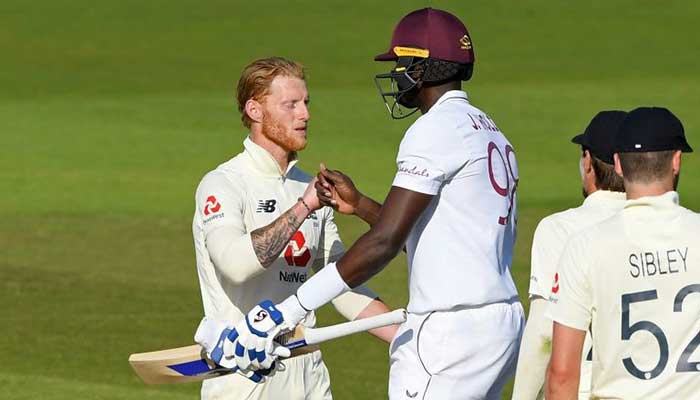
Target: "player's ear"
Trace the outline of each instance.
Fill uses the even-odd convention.
[[[620,154],[616,153],[614,155],[614,168],[617,175],[621,177],[624,177],[620,161],[619,155]]]
[[[245,111],[248,116],[252,121],[257,123],[261,123],[263,118],[263,113],[264,115],[262,104],[256,100],[252,99],[248,99],[245,104]]]
[[[584,174],[588,174],[592,172],[592,167],[593,169],[592,162],[592,157],[589,150],[584,150],[582,157],[582,163]]]
[[[673,175],[675,176],[679,175],[680,171],[681,163],[682,151],[678,150],[674,152],[672,159],[672,163]]]

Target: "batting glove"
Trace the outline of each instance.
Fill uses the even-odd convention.
[[[266,362],[262,367],[266,368],[254,371],[246,370],[241,370],[236,363],[234,355],[234,342],[239,336],[231,324],[224,321],[204,317],[200,323],[195,334],[195,341],[203,347],[208,357],[219,366],[230,369],[232,373],[237,371],[252,381],[257,383],[263,381],[264,377],[275,371],[275,364],[273,360],[268,366]]]
[[[260,303],[249,312],[242,321],[238,323],[228,337],[232,345],[233,357],[237,366],[243,370],[261,370],[269,369],[278,357],[289,357],[291,351],[272,340],[280,333],[288,330],[293,320],[286,321],[284,313],[269,300],[265,300]],[[224,354],[230,354],[224,341]],[[290,327],[293,328],[296,323]]]

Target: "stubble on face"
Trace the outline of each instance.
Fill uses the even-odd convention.
[[[263,113],[262,128],[262,134],[271,141],[279,146],[286,151],[291,153],[303,150],[306,146],[306,138],[295,135],[291,132],[289,132],[279,120],[274,119],[268,112],[264,111]]]

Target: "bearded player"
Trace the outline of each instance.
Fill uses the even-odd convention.
[[[407,14],[394,29],[390,50],[374,59],[396,63],[389,74],[377,75],[377,81],[393,83],[394,91],[380,90],[393,117],[399,118],[411,114],[401,109],[420,110],[422,114],[407,131],[400,145],[397,160],[398,171],[383,206],[371,205],[378,217],[371,227],[336,263],[329,264],[280,304],[268,308],[268,312],[283,318],[260,318],[252,324],[238,323],[233,343],[247,350],[256,348],[267,333],[289,328],[311,311],[364,282],[376,274],[405,247],[408,256],[410,300],[408,321],[401,327],[391,346],[389,393],[390,399],[498,399],[506,380],[514,371],[523,324],[523,311],[510,273],[515,237],[517,169],[514,149],[489,116],[471,104],[460,84],[471,77],[474,60],[473,45],[467,29],[457,17],[444,11],[427,8]],[[244,365],[249,356],[242,352],[231,356]],[[249,315],[250,320],[262,316],[257,306]],[[266,352],[266,356],[274,358],[274,352]]]
[[[210,333],[230,329],[235,322],[244,321],[244,312],[254,307],[262,296],[278,302],[293,294],[308,277],[312,269],[318,269],[340,257],[344,251],[330,208],[321,206],[313,188],[312,178],[297,168],[297,152],[306,147],[309,116],[308,103],[309,99],[302,66],[294,61],[275,57],[255,61],[244,69],[238,84],[237,97],[243,123],[251,132],[243,143],[244,151],[207,174],[197,188],[193,230],[199,279],[205,315],[194,339],[209,350],[209,354],[223,365],[227,362],[211,352],[221,335]],[[255,359],[243,368],[248,374],[249,379],[240,374],[205,380],[202,387],[202,399],[274,399],[317,400],[331,398],[329,377],[318,347],[311,346],[296,351],[285,362],[285,368],[262,380],[263,372],[253,373],[252,369],[270,369],[273,359]],[[388,308],[367,289],[359,286],[353,291],[334,298],[335,309],[350,320],[387,312]],[[374,334],[388,342],[397,330],[395,326],[372,330]],[[304,318],[296,321],[305,326],[314,326],[314,313],[305,313]]]

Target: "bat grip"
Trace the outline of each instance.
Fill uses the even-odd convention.
[[[390,325],[406,322],[407,314],[404,309],[398,309],[391,312],[386,313],[367,318],[352,321],[336,325],[321,328],[307,329],[305,333],[306,344],[316,344],[348,335]]]

